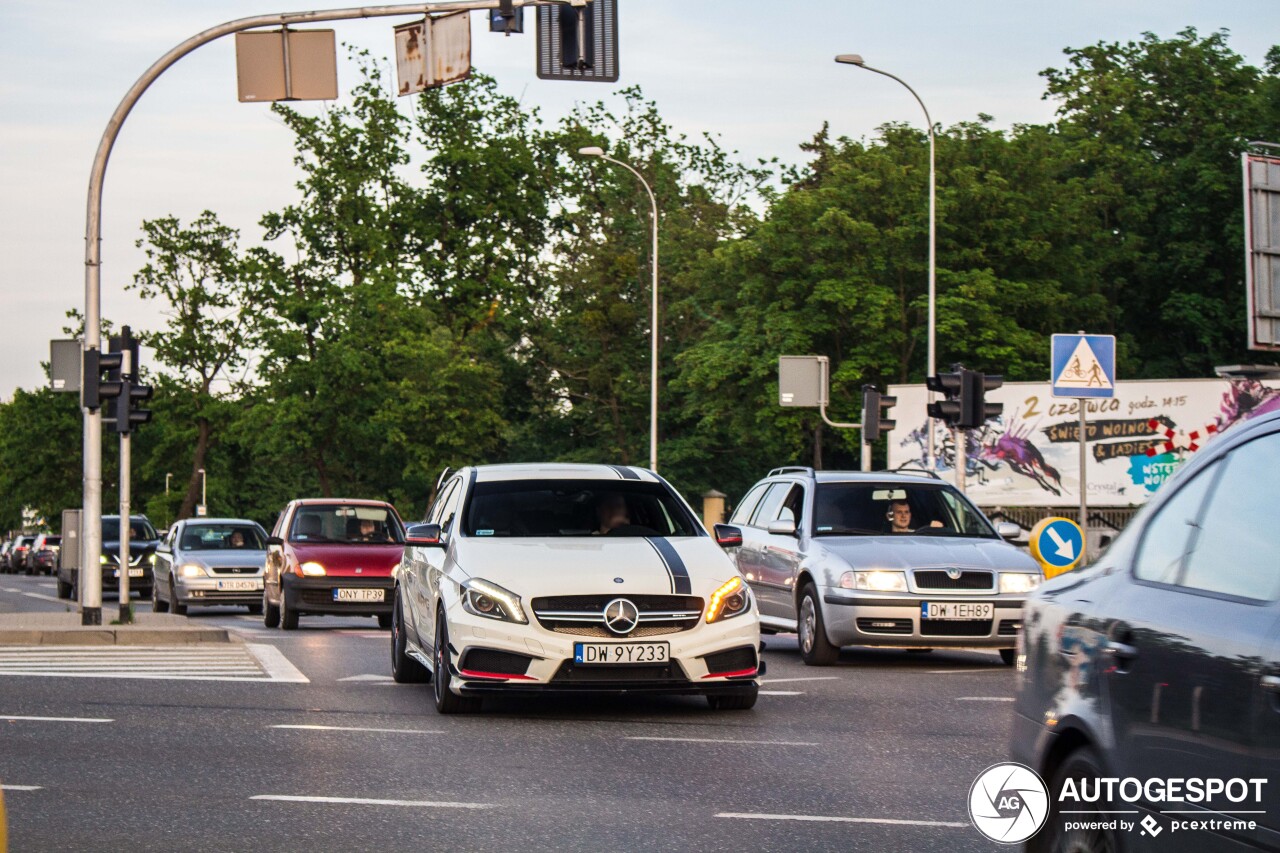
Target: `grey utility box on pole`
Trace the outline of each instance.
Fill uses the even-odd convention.
[[[81,340],[51,340],[50,381],[50,388],[56,392],[78,393],[80,390],[83,353]]]
[[[78,509],[63,509],[61,530],[62,542],[58,557],[59,564],[63,569],[80,570],[80,535],[82,511]]]
[[[825,388],[823,382],[822,358],[818,356],[784,356],[779,356],[779,405],[785,407],[795,407],[818,408],[825,402]]]

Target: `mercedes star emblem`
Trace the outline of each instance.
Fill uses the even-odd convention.
[[[603,616],[606,627],[612,632],[618,635],[626,635],[637,627],[639,620],[639,612],[637,607],[630,601],[624,598],[619,598],[611,601],[604,607]]]

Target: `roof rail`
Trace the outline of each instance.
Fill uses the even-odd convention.
[[[943,479],[934,471],[923,469],[902,467],[904,468],[886,470],[882,473],[887,473],[907,475],[912,475],[926,477],[937,480]]]
[[[776,476],[781,474],[794,473],[799,473],[813,475],[815,469],[805,466],[786,466],[773,469],[769,472],[767,476]]]

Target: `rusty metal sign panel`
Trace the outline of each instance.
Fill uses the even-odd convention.
[[[264,102],[288,100],[335,100],[338,94],[335,30],[283,30],[242,32],[236,34],[236,56],[239,97],[240,102]]]
[[[1243,154],[1244,169],[1247,310],[1249,327],[1249,348],[1253,350],[1280,351],[1280,158]]]
[[[471,72],[471,29],[469,13],[464,11],[425,19],[395,27],[395,34],[398,80],[398,94],[403,96],[467,79]]]

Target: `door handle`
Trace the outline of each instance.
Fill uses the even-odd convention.
[[[1135,646],[1113,640],[1106,643],[1104,647],[1104,652],[1111,657],[1122,660],[1129,660],[1138,657],[1138,650]],[[1280,679],[1277,684],[1280,688]]]
[[[1274,675],[1263,675],[1260,681],[1260,685],[1264,691],[1280,694],[1280,676]]]

